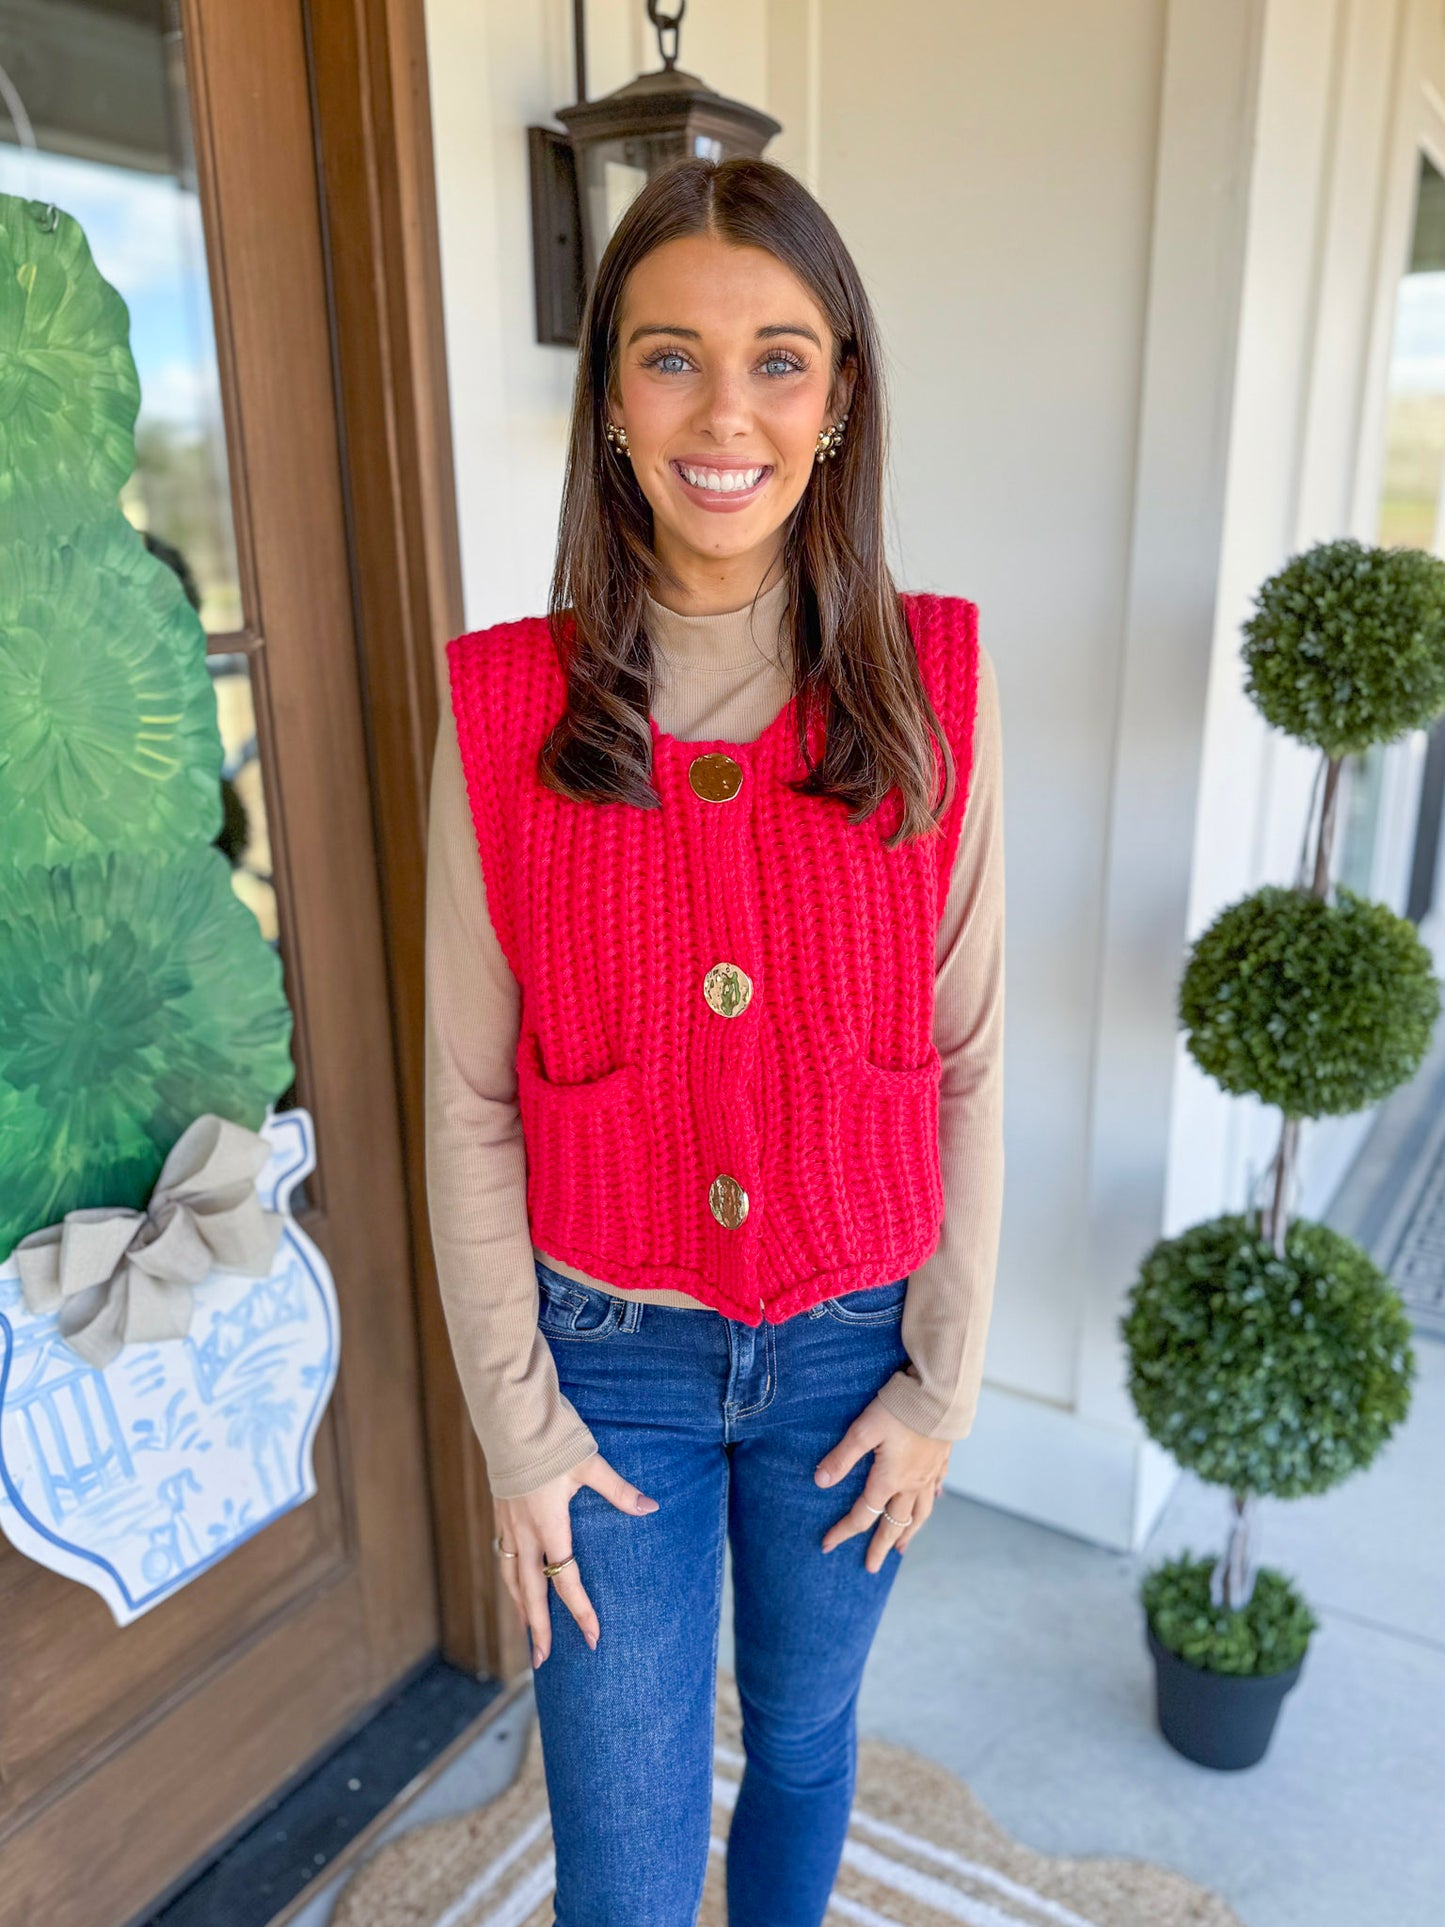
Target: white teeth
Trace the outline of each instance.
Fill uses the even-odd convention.
[[[704,488],[717,492],[734,492],[750,488],[756,484],[765,472],[765,467],[760,467],[739,471],[721,471],[714,469],[695,469],[680,465],[685,478],[695,487]]]

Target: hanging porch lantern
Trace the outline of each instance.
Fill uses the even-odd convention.
[[[648,179],[684,158],[758,157],[782,124],[761,111],[725,97],[676,66],[678,35],[686,0],[669,13],[647,0],[647,13],[656,31],[663,66],[594,101],[586,100],[582,3],[578,0],[574,12],[579,101],[556,112],[567,133],[539,127],[529,128],[539,342],[576,345],[583,302],[602,252],[625,209]]]

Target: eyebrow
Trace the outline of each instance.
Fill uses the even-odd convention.
[[[644,336],[665,334],[700,340],[700,330],[667,324],[645,324],[634,329],[629,336],[626,344],[627,348]],[[799,335],[805,337],[821,349],[821,342],[815,331],[805,324],[774,324],[757,329],[755,338],[760,340],[785,335]]]

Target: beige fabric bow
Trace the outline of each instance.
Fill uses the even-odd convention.
[[[103,1369],[125,1344],[184,1337],[190,1328],[194,1287],[215,1267],[257,1276],[269,1273],[284,1227],[283,1214],[263,1208],[254,1181],[271,1156],[271,1143],[259,1134],[214,1114],[201,1114],[188,1126],[165,1159],[146,1211],[106,1207],[72,1209],[61,1222],[23,1238],[15,1248],[26,1303],[32,1314],[58,1309],[58,1329],[71,1348],[90,1364]]]

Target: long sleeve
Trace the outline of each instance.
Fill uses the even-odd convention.
[[[522,996],[488,916],[453,717],[447,708],[441,720],[432,771],[426,899],[426,1162],[429,1210],[441,1299],[470,1417],[485,1454],[493,1496],[517,1497],[580,1463],[598,1449],[595,1437],[560,1390],[554,1360],[538,1324],[538,1289],[526,1205],[526,1162],[516,1091],[516,1056]]]
[[[972,781],[938,938],[934,1035],[943,1063],[940,1099],[940,1153],[945,1196],[944,1228],[934,1253],[911,1274],[900,1333],[911,1363],[882,1386],[878,1398],[895,1417],[931,1437],[956,1441],[972,1427],[981,1385],[1001,1222],[1004,1170],[1002,1122],[1004,989],[1004,880],[1000,718],[995,671],[987,650],[980,648]]]

